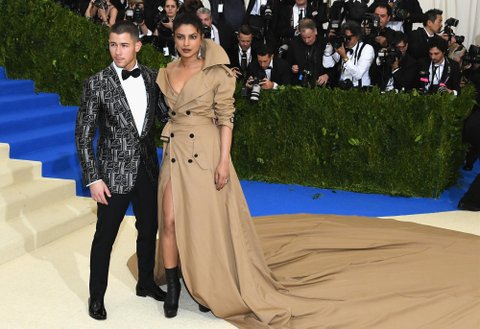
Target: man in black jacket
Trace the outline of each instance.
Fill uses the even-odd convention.
[[[426,12],[424,18],[423,23],[423,27],[420,27],[416,30],[411,32],[408,36],[409,43],[410,45],[408,51],[411,56],[418,60],[428,59],[429,56],[428,51],[428,46],[429,42],[435,39],[441,38],[438,34],[442,29],[443,24],[442,11],[438,9],[431,9]]]
[[[299,27],[300,35],[295,37],[291,43],[291,47],[288,53],[287,60],[290,66],[293,74],[292,79],[292,84],[300,85],[305,87],[324,86],[326,85],[329,79],[327,72],[322,63],[324,50],[326,45],[325,39],[318,35],[315,23],[310,19],[305,19],[300,22]]]
[[[256,60],[253,60],[248,67],[248,78],[246,82],[246,87],[250,89],[253,87],[253,82],[255,78],[260,80],[261,89],[265,90],[276,89],[281,85],[286,85],[290,84],[291,78],[290,69],[288,64],[285,60],[273,55],[273,51],[265,45],[257,49],[257,56]]]
[[[417,86],[418,72],[417,62],[413,57],[408,54],[407,50],[409,45],[405,34],[401,32],[395,32],[392,37],[392,48],[388,49],[383,57],[377,57],[376,64],[371,66],[370,74],[375,85],[377,85],[381,90],[388,91],[394,90],[405,91],[409,91]]]
[[[460,87],[461,73],[458,63],[447,58],[446,54],[448,45],[446,41],[440,38],[429,41],[428,48],[430,60],[419,61],[419,87],[428,93],[443,92],[447,92],[456,95],[460,92]]]
[[[389,22],[390,27],[397,31],[403,31],[407,36],[412,32],[412,23],[419,23],[423,22],[423,12],[418,0],[375,0],[369,8],[372,12],[378,3],[389,5],[392,9],[392,18],[390,24]]]
[[[127,20],[112,25],[109,36],[109,48],[113,63],[105,69],[89,78],[85,83],[76,121],[75,140],[85,184],[90,188],[91,196],[97,203],[97,223],[90,254],[89,307],[89,315],[96,320],[105,320],[107,315],[104,305],[104,296],[106,291],[111,250],[120,226],[131,201],[133,205],[137,231],[138,279],[136,294],[143,297],[149,296],[161,301],[165,299],[165,294],[154,282],[154,270],[157,228],[157,180],[159,168],[154,136],[155,119],[157,114],[158,87],[155,82],[156,72],[136,62],[136,55],[141,47],[136,26]],[[93,144],[93,139],[98,129],[99,136],[95,155]]]
[[[237,36],[238,44],[234,46],[230,52],[229,51],[230,66],[235,74],[236,78],[239,79],[246,80],[247,76],[247,69],[252,60],[256,60],[256,53],[252,47],[253,35],[252,31],[248,25],[242,25],[238,31]]]

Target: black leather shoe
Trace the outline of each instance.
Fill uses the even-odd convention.
[[[205,313],[212,311],[207,307],[203,306],[204,305],[199,304],[199,311]]]
[[[136,295],[142,297],[146,297],[148,296],[153,298],[158,301],[164,301],[166,296],[166,292],[163,291],[160,287],[156,286],[150,289],[147,289],[138,284],[137,283],[136,290]]]
[[[105,309],[103,300],[98,299],[94,298],[89,298],[88,302],[89,304],[89,316],[97,320],[105,320],[107,316],[106,309]]]
[[[480,211],[480,206],[478,205],[471,204],[463,201],[460,201],[457,207],[457,208],[461,210],[472,211]]]

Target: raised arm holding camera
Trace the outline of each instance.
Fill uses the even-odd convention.
[[[157,37],[154,43],[157,48],[163,51],[163,56],[172,56],[176,54],[173,36],[173,22],[179,10],[179,4],[178,0],[165,0],[164,4],[158,8],[158,12],[154,20],[155,22],[156,28],[153,34]]]
[[[149,29],[145,23],[145,13],[144,0],[128,0],[128,7],[125,11],[125,20],[131,21],[138,28],[139,32],[139,37],[141,38],[153,35],[153,32]]]
[[[394,30],[403,32],[408,35],[412,32],[412,23],[421,23],[423,20],[423,12],[418,0],[375,0],[372,5],[371,4],[369,8],[372,12],[378,4],[387,5],[391,8],[391,12],[392,16],[388,26]]]
[[[369,70],[374,60],[375,56],[374,50],[372,46],[361,41],[361,25],[354,21],[349,21],[341,26],[341,35],[331,36],[325,50],[323,58],[323,67],[328,68],[338,67],[339,71],[339,77],[337,86],[344,88],[371,86],[371,80],[369,74]]]
[[[118,13],[118,9],[111,3],[111,0],[91,0],[85,12],[85,17],[98,21],[108,27],[112,26],[116,21]]]
[[[392,14],[391,7],[387,5],[378,4],[375,8],[373,13],[369,13],[365,14],[362,24],[364,32],[364,41],[374,47],[374,48],[377,53],[379,49],[388,47],[391,41],[393,35],[395,31],[387,26],[390,21]]]

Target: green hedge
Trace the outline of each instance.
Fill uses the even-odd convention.
[[[461,137],[462,123],[473,105],[473,89],[468,88],[457,98],[447,95],[422,96],[415,94],[381,94],[376,90],[369,92],[317,89],[303,89],[288,87],[277,91],[263,92],[259,104],[253,104],[236,94],[237,115],[232,156],[241,178],[307,185],[364,192],[372,192],[396,195],[436,197],[446,188],[456,182],[464,153]],[[34,79],[38,90],[60,93],[63,104],[78,104],[83,80],[112,62],[107,49],[107,30],[57,5],[50,0],[26,0],[20,1],[0,0],[0,65],[6,66],[10,77]],[[147,44],[140,53],[140,62],[154,68],[162,66],[167,62],[160,53]]]
[[[237,112],[233,151],[233,158],[240,176],[250,179],[289,183],[364,192],[371,192],[395,195],[437,197],[443,190],[457,181],[459,168],[463,160],[464,150],[461,139],[462,123],[472,108],[474,92],[473,88],[466,88],[459,97],[438,94],[429,96],[415,94],[381,94],[377,89],[370,92],[288,87],[278,91],[263,92],[257,105],[237,95]]]
[[[64,104],[78,104],[83,82],[88,77],[99,71],[112,62],[108,49],[108,29],[92,22],[62,7],[50,0],[0,0],[0,64],[5,65],[11,78],[26,78],[35,80],[37,90],[59,93]],[[166,61],[161,54],[150,45],[144,45],[139,55],[140,62],[153,68],[163,66]]]

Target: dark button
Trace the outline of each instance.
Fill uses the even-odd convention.
[[[174,133],[171,133],[170,136],[171,137],[173,138],[174,137]]]
[[[192,133],[189,135],[190,138],[194,138],[195,135]]]
[[[173,157],[171,160],[172,163],[175,163],[176,161],[175,157],[174,159]]]
[[[175,113],[177,112],[173,111],[170,113],[174,116],[177,114]]]
[[[186,112],[187,115],[190,115],[191,113],[188,109]]]
[[[198,154],[194,154],[194,157],[197,158],[198,156]]]
[[[188,163],[192,163],[194,161],[192,159],[188,159]]]

